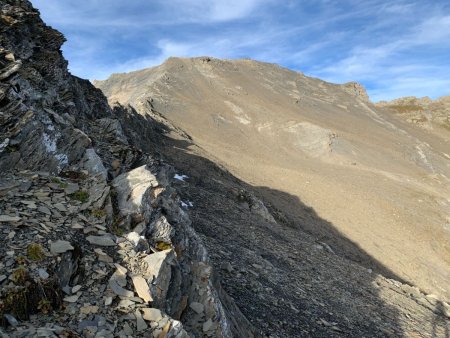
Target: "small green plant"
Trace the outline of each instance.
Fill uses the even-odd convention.
[[[88,177],[85,173],[77,171],[68,170],[60,173],[60,176],[68,179],[75,180],[83,180],[87,178]]]
[[[43,249],[42,245],[41,245],[37,243],[32,243],[28,245],[27,250],[27,256],[30,260],[35,261],[40,261],[44,259],[45,257],[44,249]]]
[[[121,227],[120,226],[122,222],[122,218],[118,215],[117,214],[114,218],[114,219],[111,226],[111,232],[117,236],[122,236],[125,232],[123,228]]]
[[[105,216],[106,216],[106,211],[103,209],[95,209],[91,211],[91,215],[97,218],[101,218]]]
[[[163,242],[164,241],[160,241],[156,243],[156,247],[159,251],[163,251],[169,249],[173,248],[171,247],[173,246],[169,243]]]
[[[38,304],[37,307],[37,308],[41,313],[46,314],[50,313],[53,309],[51,302],[47,299],[41,299]]]
[[[61,179],[57,177],[53,177],[49,180],[53,183],[55,183],[59,185],[59,187],[63,189],[68,187],[68,184],[62,181],[61,180]]]
[[[424,108],[420,106],[412,104],[406,104],[404,105],[393,105],[387,106],[390,108],[395,110],[399,113],[409,113],[413,112],[422,111],[424,110]]]
[[[18,146],[14,145],[8,145],[7,147],[6,145],[5,152],[10,153],[17,152],[19,150]]]
[[[4,321],[3,314],[5,313],[9,313],[16,317],[17,319],[24,320],[28,319],[28,315],[27,296],[25,288],[19,288],[17,289],[10,289],[6,294],[5,298],[1,301],[2,305],[0,308],[0,325]]]
[[[14,283],[19,285],[24,283],[29,279],[29,275],[26,269],[22,267],[21,267],[17,269],[12,273],[12,279]]]
[[[25,265],[27,262],[27,260],[25,256],[19,256],[15,258],[16,263],[20,265]]]
[[[49,180],[53,183],[56,183],[59,184],[63,182],[57,177],[53,177]]]
[[[69,196],[72,200],[76,200],[82,202],[80,203],[84,203],[88,202],[89,198],[89,193],[85,191],[81,190],[79,190],[75,192],[69,195]]]

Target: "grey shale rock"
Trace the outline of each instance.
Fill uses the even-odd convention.
[[[91,235],[87,237],[86,236],[86,240],[90,242],[91,244],[95,245],[108,247],[109,246],[116,246],[116,245],[115,241],[110,237],[112,236],[107,235],[97,236]]]
[[[22,218],[18,216],[1,215],[0,216],[0,222],[19,222]]]
[[[58,240],[54,242],[51,242],[50,245],[50,252],[55,255],[67,252],[74,249],[70,242],[62,240]]]

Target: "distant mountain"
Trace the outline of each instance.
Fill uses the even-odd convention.
[[[222,165],[242,180],[256,186],[263,186],[290,194],[316,210],[319,215],[329,221],[338,232],[355,243],[369,255],[402,278],[428,291],[450,298],[450,167],[450,133],[448,129],[448,97],[435,101],[423,99],[402,99],[388,103],[372,104],[362,86],[356,83],[340,85],[330,83],[272,64],[248,60],[221,60],[208,57],[193,58],[170,58],[160,66],[124,74],[114,74],[105,81],[97,81],[93,83],[106,94],[110,103],[130,104],[143,116],[156,112],[192,137],[193,143],[203,148],[211,160]],[[347,245],[322,228],[303,222],[295,209],[274,197],[266,194],[267,200],[296,219],[302,228],[327,242],[334,251],[353,257]],[[429,129],[416,128],[414,118],[429,121]]]
[[[422,98],[410,97],[405,97],[393,100],[388,102],[384,101],[377,103],[377,107],[385,107],[391,109],[399,116],[406,119],[409,122],[426,129],[432,130],[436,133],[448,134],[450,130],[450,96],[444,96],[434,100],[427,97]]]

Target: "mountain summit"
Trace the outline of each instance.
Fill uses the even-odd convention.
[[[70,75],[60,49],[65,37],[41,21],[39,13],[27,0],[3,0],[0,4],[0,235],[0,337],[142,337],[165,338],[211,337],[433,337],[448,336],[450,312],[448,301],[448,160],[448,134],[438,118],[424,129],[389,107],[378,108],[369,102],[363,87],[356,83],[335,85],[272,65],[248,60],[226,61],[207,57],[191,59],[172,58],[159,67],[128,74],[115,74],[108,81],[95,83],[110,97],[111,106],[102,92],[87,81]]]
[[[433,123],[431,128],[424,129],[398,113],[399,108],[410,109],[412,102],[407,105],[398,102],[374,105],[369,101],[366,91],[360,84],[353,82],[342,85],[331,84],[272,64],[248,60],[221,60],[208,57],[191,58],[171,58],[159,66],[126,74],[114,74],[108,80],[94,82],[107,96],[111,103],[129,104],[145,117],[153,109],[191,136],[194,143],[205,150],[209,159],[221,164],[242,180],[256,186],[263,186],[290,194],[316,210],[320,216],[332,223],[334,229],[365,251],[368,255],[405,280],[433,293],[449,298],[450,258],[450,180],[450,136],[445,122]],[[290,209],[287,213],[298,221],[300,227],[325,241],[335,252],[353,257],[352,250],[325,229],[300,221],[301,216],[295,209],[276,197],[269,194],[263,197],[282,210]],[[438,102],[419,106],[418,111],[429,115],[430,107],[443,106]],[[442,116],[449,111],[442,109],[435,121],[444,121]]]

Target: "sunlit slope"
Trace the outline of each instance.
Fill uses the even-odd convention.
[[[254,185],[265,186],[292,194],[315,209],[320,216],[328,220],[345,236],[398,275],[425,290],[450,299],[450,183],[450,133],[441,128],[438,132],[416,127],[387,108],[377,107],[370,103],[363,88],[357,84],[335,85],[271,64],[247,60],[221,60],[206,57],[193,59],[171,58],[160,66],[126,74],[114,74],[107,80],[94,83],[108,96],[110,101],[133,105],[142,115],[153,109],[192,136],[194,142],[209,152],[213,160],[220,162],[240,178]],[[270,201],[289,212],[295,217],[296,211],[278,201]],[[346,251],[344,246],[331,240],[330,244],[338,253]],[[320,238],[322,230],[300,224]]]

